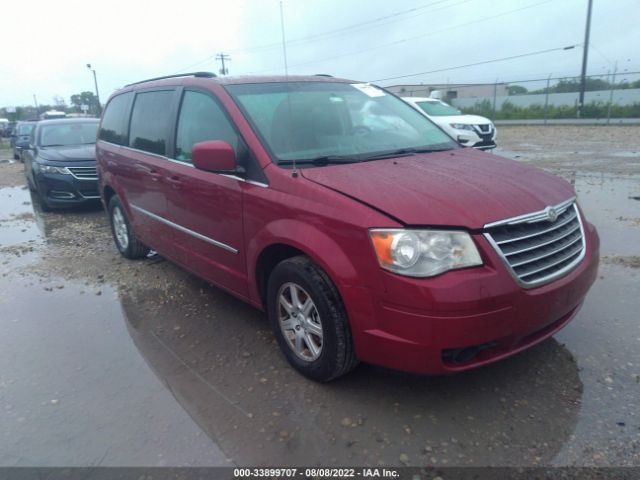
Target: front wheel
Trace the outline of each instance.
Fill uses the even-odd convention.
[[[150,250],[149,248],[138,240],[134,233],[118,195],[114,195],[110,200],[108,205],[108,209],[111,227],[112,232],[116,246],[121,254],[125,257],[131,259],[143,258],[147,256]]]
[[[37,197],[42,211],[47,213],[53,211],[49,204],[44,193],[40,189],[36,182],[35,186],[28,176],[27,178],[30,190],[35,192]]]
[[[276,266],[269,278],[267,298],[268,314],[279,345],[290,364],[302,374],[316,381],[325,382],[346,374],[356,366],[358,361],[355,355],[348,318],[337,289],[321,268],[305,256],[298,256],[283,261]]]

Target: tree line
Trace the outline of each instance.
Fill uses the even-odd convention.
[[[94,93],[89,91],[84,91],[70,96],[70,102],[68,105],[63,98],[59,96],[52,97],[53,103],[38,104],[37,109],[35,105],[21,106],[15,106],[15,112],[7,112],[6,107],[0,109],[0,118],[7,118],[12,121],[37,119],[39,114],[51,110],[62,111],[66,113],[83,113],[82,106],[86,104],[88,108],[87,113],[95,115],[99,110],[97,99]]]
[[[580,91],[580,81],[577,79],[561,79],[555,84],[549,87],[530,91],[524,86],[515,84],[507,86],[508,95],[536,94],[557,93],[568,93]],[[633,82],[624,81],[617,83],[613,83],[607,80],[596,78],[586,78],[585,87],[585,91],[596,91],[616,89],[621,89],[640,88],[640,79]]]

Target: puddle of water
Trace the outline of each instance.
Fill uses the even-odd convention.
[[[55,279],[43,281],[13,274],[0,278],[0,310],[10,314],[0,316],[0,364],[12,366],[0,369],[0,405],[7,413],[0,417],[0,465],[85,465],[101,461],[106,465],[217,465],[231,457],[238,464],[300,465],[323,464],[398,465],[403,454],[411,465],[471,465],[592,464],[592,448],[607,450],[606,464],[626,464],[640,448],[637,437],[637,382],[640,336],[635,315],[640,278],[633,269],[607,265],[578,317],[554,339],[497,365],[449,377],[416,377],[362,365],[348,376],[325,386],[310,382],[291,370],[279,351],[263,314],[171,266],[160,273],[185,289],[152,289],[152,271],[143,271],[137,282],[129,278],[119,291],[107,286],[93,287]],[[599,228],[603,255],[638,255],[640,228],[625,220],[640,217],[638,202],[629,198],[640,196],[640,178],[564,174],[574,185],[587,218]],[[75,243],[79,232],[107,226],[102,211],[44,214],[26,203],[29,191],[3,188],[0,193],[0,219],[17,231],[23,222],[32,228],[11,237],[1,230],[1,241],[27,242],[31,234],[60,240],[59,232],[71,232],[61,241]],[[30,212],[35,218],[21,221],[10,215]],[[621,431],[618,422],[630,425]]]
[[[132,342],[123,319],[116,291],[103,284],[99,297],[92,288],[56,279],[44,282],[34,277],[0,279],[0,327],[3,333],[0,337],[0,408],[0,465],[7,466],[161,466],[166,465],[211,466],[228,464],[224,456],[175,401],[170,390],[151,371]]]
[[[409,464],[496,465],[531,464],[536,456],[551,462],[575,428],[582,390],[576,363],[562,346],[553,340],[501,364],[451,377],[428,377],[403,374],[363,365],[347,376],[329,384],[317,384],[302,377],[289,367],[277,347],[264,314],[192,278],[185,293],[174,296],[159,291],[130,289],[119,296],[132,339],[142,355],[183,406],[220,448],[240,465],[273,464],[285,465],[338,464],[400,465],[400,455],[407,455]]]
[[[8,187],[0,189],[0,246],[12,245],[36,240],[40,237],[40,233],[35,222],[35,218],[31,195],[28,189],[21,187]]]
[[[601,255],[615,255],[628,256],[640,254],[640,209],[638,203],[629,198],[640,194],[640,176],[620,177],[615,177],[603,175],[578,175],[573,177],[567,174],[563,176],[573,183],[578,195],[578,201],[585,214],[586,218],[597,227],[601,240]]]
[[[31,244],[45,240],[53,243],[57,241],[56,236],[63,237],[66,230],[71,226],[82,224],[88,229],[95,228],[105,228],[106,222],[102,208],[99,204],[85,206],[45,213],[39,206],[39,201],[34,193],[23,187],[9,187],[0,189],[0,247],[24,244]]]
[[[577,360],[584,390],[582,395],[579,418],[571,441],[567,442],[554,461],[555,465],[616,465],[637,466],[640,447],[640,394],[640,327],[638,323],[638,293],[640,289],[640,270],[616,265],[602,264],[599,271],[600,277],[588,295],[582,309],[574,321],[554,337],[565,346]]]

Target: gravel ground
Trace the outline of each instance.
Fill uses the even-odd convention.
[[[291,370],[281,356],[263,314],[203,282],[156,255],[141,261],[125,261],[114,247],[106,217],[100,207],[44,214],[25,185],[21,163],[10,163],[6,150],[0,150],[0,306],[1,310],[0,373],[0,465],[322,465],[537,466],[640,466],[640,329],[637,322],[640,285],[640,145],[640,127],[555,127],[499,127],[499,153],[543,167],[570,180],[578,191],[580,203],[601,234],[603,259],[599,278],[577,319],[552,339],[505,362],[451,377],[417,377],[363,365],[350,375],[326,386],[308,382]]]
[[[554,171],[574,171],[600,173],[611,175],[632,175],[640,173],[640,126],[499,126],[496,153]]]

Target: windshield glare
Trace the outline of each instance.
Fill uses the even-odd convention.
[[[369,155],[402,149],[424,149],[443,150],[456,148],[456,143],[430,121],[400,99],[370,85],[326,82],[283,82],[278,83],[229,85],[227,89],[235,99],[277,161],[306,160],[328,156],[354,157],[354,161],[363,160]]]
[[[429,115],[438,116],[449,116],[462,115],[461,111],[443,102],[424,101],[422,102],[417,102],[417,105],[425,112]]]
[[[40,133],[40,147],[57,146],[68,146],[86,144],[94,144],[96,141],[98,122],[93,123],[81,123],[67,124],[63,123],[59,124],[42,126]]]

